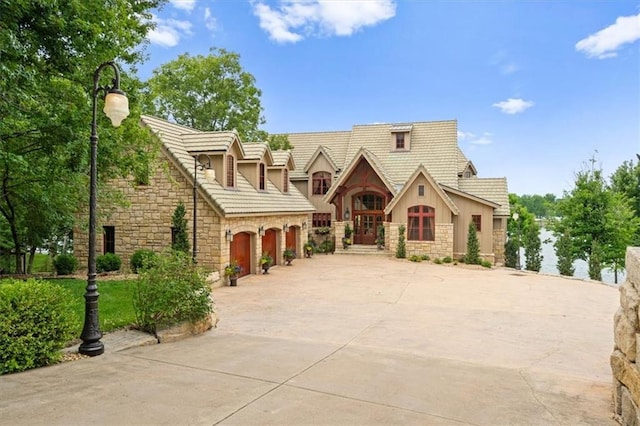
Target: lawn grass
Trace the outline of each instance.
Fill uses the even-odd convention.
[[[130,325],[135,323],[135,314],[132,301],[132,293],[135,280],[106,280],[104,281],[98,281],[99,302],[99,316],[100,328],[102,332],[107,332]],[[69,290],[74,296],[75,303],[74,308],[79,319],[79,327],[76,334],[80,337],[84,320],[85,308],[85,302],[84,295],[86,291],[87,280],[66,278],[62,279],[46,279],[54,284],[59,285]]]

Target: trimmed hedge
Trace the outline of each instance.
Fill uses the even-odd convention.
[[[96,269],[99,273],[103,272],[107,272],[116,271],[120,270],[122,261],[120,257],[113,253],[107,253],[100,255],[96,258]]]
[[[73,274],[76,270],[78,266],[78,262],[76,257],[70,254],[60,254],[54,258],[53,263],[55,270],[58,275],[66,275]]]
[[[0,282],[0,374],[22,371],[55,363],[61,358],[61,350],[66,343],[72,339],[79,325],[73,309],[74,299],[69,291],[57,285],[32,279],[25,281],[8,279]]]

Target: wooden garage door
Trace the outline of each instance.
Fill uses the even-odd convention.
[[[268,253],[273,259],[275,265],[278,257],[277,254],[277,234],[276,230],[270,229],[265,231],[265,235],[262,239],[262,253]]]
[[[250,234],[242,232],[234,235],[230,248],[231,258],[236,260],[242,269],[240,276],[244,276],[251,273],[251,238]]]
[[[295,227],[290,227],[288,232],[286,234],[286,247],[284,248],[289,248],[296,252],[297,254],[297,249],[296,245],[297,239],[297,233],[298,229]]]

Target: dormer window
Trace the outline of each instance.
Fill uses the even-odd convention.
[[[283,191],[284,193],[288,193],[289,191],[289,186],[288,169],[284,168],[286,169],[283,169]]]
[[[266,190],[266,167],[264,163],[260,163],[259,166],[259,190]]]
[[[234,188],[235,186],[235,159],[232,155],[228,155],[227,158],[227,165],[226,182],[226,186],[230,188]]]
[[[410,149],[411,131],[413,126],[410,124],[403,125],[396,125],[392,126],[390,130],[391,134],[391,151],[409,151]]]

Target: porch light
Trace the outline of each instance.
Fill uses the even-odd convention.
[[[350,212],[348,207],[347,207],[344,214],[344,219],[346,220],[350,220]]]
[[[261,225],[258,229],[258,233],[261,237],[265,236],[265,233],[264,226]]]
[[[289,232],[290,227],[289,227],[288,223],[285,223],[283,226],[283,230],[285,233]]]
[[[227,229],[225,235],[226,239],[228,242],[232,242],[233,240],[233,234],[231,230],[232,229]]]

